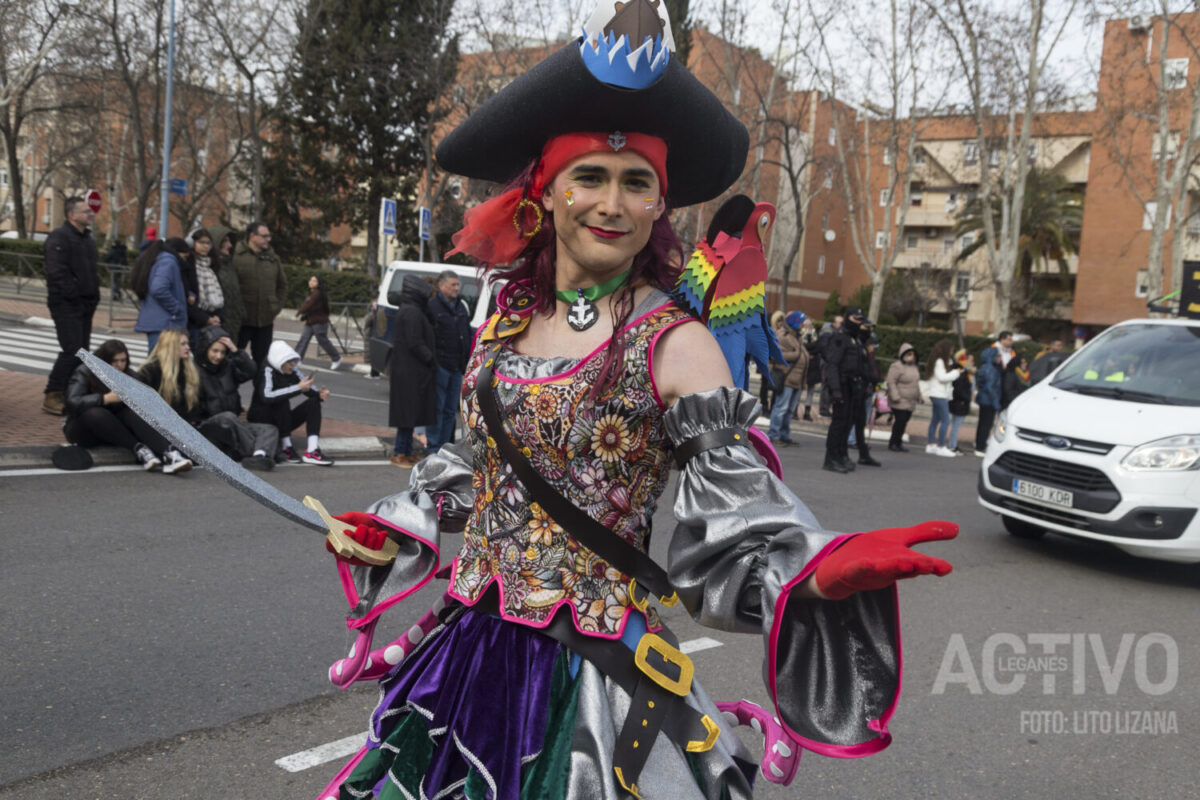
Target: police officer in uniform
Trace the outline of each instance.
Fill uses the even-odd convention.
[[[826,384],[832,403],[832,418],[827,436],[824,469],[845,474],[854,470],[856,465],[848,456],[848,436],[852,425],[858,424],[860,431],[865,421],[867,392],[874,390],[870,380],[873,370],[865,346],[865,340],[870,336],[870,325],[860,308],[852,307],[846,310],[841,328],[834,332],[823,353],[826,359],[825,376]],[[857,442],[860,456],[857,463],[879,467],[880,463],[871,457],[865,437],[860,436]]]

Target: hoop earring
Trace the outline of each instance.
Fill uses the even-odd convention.
[[[513,219],[513,224],[518,233],[523,237],[528,239],[533,237],[541,230],[543,222],[543,211],[537,203],[527,198],[522,198],[518,204]],[[521,216],[522,208],[527,206],[532,207],[536,215],[536,223],[533,229],[528,232],[522,231],[521,220]]]

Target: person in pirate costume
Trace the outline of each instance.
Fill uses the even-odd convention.
[[[378,678],[381,692],[364,747],[319,797],[363,798],[751,798],[757,770],[753,758],[730,728],[730,718],[767,725],[793,759],[790,773],[773,765],[768,779],[790,779],[800,748],[841,756],[870,754],[891,742],[887,727],[898,694],[900,665],[896,578],[949,573],[949,563],[908,549],[915,542],[954,537],[951,522],[853,535],[828,532],[748,445],[759,402],[731,384],[729,369],[712,334],[669,297],[684,256],[665,212],[719,196],[741,173],[747,152],[747,131],[671,54],[670,26],[662,6],[637,0],[601,5],[581,36],[502,90],[445,138],[436,154],[449,172],[509,184],[507,191],[469,211],[455,245],[507,280],[497,312],[478,333],[461,392],[467,435],[414,467],[408,489],[339,519],[351,526],[346,535],[374,557],[337,556],[356,645],[329,673],[336,685]],[[693,678],[693,667],[650,600],[684,606],[702,625],[764,636],[771,713],[741,702],[717,707]],[[405,637],[371,651],[371,634],[380,614],[436,577],[449,578],[445,596]],[[681,471],[666,569],[646,556],[651,521],[673,463]],[[464,543],[444,568],[438,537],[460,531]]]

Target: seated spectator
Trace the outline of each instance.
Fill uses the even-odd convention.
[[[191,350],[186,331],[179,328],[170,328],[160,332],[157,343],[137,373],[137,377],[152,388],[184,419],[194,425],[198,422],[199,404],[199,376],[191,357]],[[172,446],[164,452],[162,471],[167,474],[191,470],[192,462]]]
[[[250,422],[266,423],[275,426],[280,437],[282,459],[295,463],[305,463],[328,466],[334,464],[333,460],[323,455],[319,446],[319,436],[322,418],[321,405],[330,394],[323,386],[319,391],[313,388],[314,380],[300,372],[300,355],[283,341],[275,340],[270,345],[266,361],[259,370],[256,378],[254,395],[248,415]],[[290,433],[302,424],[306,425],[307,449],[300,456],[293,447]],[[302,396],[303,400],[293,408],[290,400]]]
[[[81,447],[88,448],[104,445],[114,445],[131,451],[146,471],[162,466],[161,456],[170,448],[166,440],[125,405],[116,394],[108,389],[85,364],[80,364],[70,376],[64,404],[66,413],[64,433],[68,441]],[[123,342],[114,339],[103,342],[95,351],[96,357],[123,373],[134,375],[129,365],[129,354]]]
[[[195,358],[200,380],[199,431],[228,455],[251,469],[268,471],[274,468],[280,433],[273,424],[242,421],[239,416],[243,410],[238,390],[239,384],[255,379],[256,365],[245,350],[239,350],[223,328],[213,325],[199,330]]]

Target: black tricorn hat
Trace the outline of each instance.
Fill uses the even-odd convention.
[[[749,139],[746,127],[723,106],[719,99],[677,60],[671,57],[661,78],[643,89],[627,89],[597,80],[582,60],[580,39],[557,51],[496,94],[442,140],[435,154],[440,167],[452,173],[503,183],[510,181],[541,155],[544,144],[553,137],[570,132],[635,132],[657,136],[667,143],[668,200],[673,207],[681,207],[716,198],[738,178],[745,165]]]

